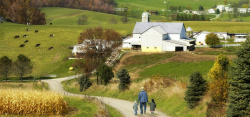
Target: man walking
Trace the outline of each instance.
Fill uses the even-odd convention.
[[[148,96],[146,92],[144,91],[144,87],[141,87],[141,90],[138,97],[138,102],[137,100],[138,104],[140,101],[140,110],[142,115],[143,113],[143,106],[144,108],[144,114],[146,114],[146,104],[148,101]]]

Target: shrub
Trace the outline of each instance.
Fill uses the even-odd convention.
[[[84,90],[85,92],[87,88],[88,89],[92,84],[89,79],[90,78],[85,77],[85,75],[81,75],[83,76],[79,78],[80,91],[82,92]]]
[[[20,90],[12,90],[10,89],[6,90],[0,89],[0,116],[1,114],[14,115],[58,115],[65,114],[68,110],[68,108],[65,101],[63,100],[63,96],[59,95],[59,94],[47,91],[46,92],[42,92],[30,90],[24,90],[18,89]]]

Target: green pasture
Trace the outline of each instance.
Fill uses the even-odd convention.
[[[158,74],[163,76],[164,77],[168,77],[179,80],[184,81],[188,81],[189,77],[193,72],[198,71],[202,74],[203,77],[207,78],[207,74],[212,67],[214,63],[214,61],[201,61],[199,62],[171,62],[163,64],[158,64],[149,68],[144,69],[141,73],[140,71],[140,77],[145,78],[150,78],[154,75]]]
[[[78,25],[77,20],[78,22],[79,17],[83,16],[81,15],[86,15],[87,17],[87,25],[94,25],[99,26],[104,25],[108,25],[110,24],[110,20],[112,17],[116,19],[117,23],[118,24],[122,24],[121,18],[123,17],[121,16],[110,14],[97,12],[84,10],[74,9],[63,8],[53,7],[45,7],[47,8],[43,8],[42,13],[43,11],[46,15],[46,18],[49,25],[49,21],[50,22],[54,25],[68,25],[73,26]],[[140,19],[129,18],[129,20],[128,24],[131,23],[135,23],[136,21],[140,21]]]
[[[116,0],[117,4],[118,2],[118,7],[127,7],[134,10],[146,10],[144,9],[152,10],[156,10],[161,11],[163,9],[167,10],[167,4],[164,4],[164,1],[169,1],[169,7],[172,6],[183,6],[188,7],[188,6],[192,7],[192,10],[198,10],[198,8],[201,4],[204,8],[204,9],[208,9],[214,6],[215,5],[220,5],[220,4],[224,5],[224,0],[214,0],[212,1],[208,0]],[[237,2],[237,4],[239,0],[227,0],[228,2],[228,4],[232,2]]]

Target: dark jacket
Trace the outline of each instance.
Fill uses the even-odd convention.
[[[147,104],[151,105],[150,106],[150,111],[155,111],[156,105],[154,102],[151,102]]]
[[[145,91],[142,91],[139,93],[138,100],[137,102],[139,103],[140,102],[148,102],[148,96],[146,92]]]

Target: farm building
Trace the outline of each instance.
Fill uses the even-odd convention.
[[[218,9],[219,9],[220,12],[223,12],[225,10],[225,6],[223,5],[219,5],[215,8]]]
[[[81,44],[75,45],[73,48],[72,53],[74,56],[81,55],[85,55],[83,54],[87,51],[85,49],[88,45],[88,48],[95,49],[96,51],[100,51],[101,53],[101,51],[106,49],[106,47],[111,48],[111,47],[114,42],[111,41],[111,43],[108,43],[107,41],[99,39],[95,39],[91,40],[89,39],[85,39],[83,43]]]
[[[207,13],[211,14],[215,14],[215,10],[213,9],[208,9]]]
[[[238,8],[238,12],[241,13],[245,13],[250,12],[250,8]]]
[[[193,37],[196,39],[196,45],[207,45],[205,42],[206,36],[207,34],[212,33],[217,34],[217,36],[221,39],[227,39],[228,37],[227,32],[210,32],[204,31],[202,32],[197,34]]]
[[[153,52],[174,51],[185,51],[194,49],[194,40],[186,37],[186,32],[185,27],[183,23],[173,23],[153,22],[149,22],[149,17],[145,15],[148,14],[144,12],[142,16],[142,22],[137,22],[134,28],[133,33],[133,37],[131,38],[125,39],[123,43],[123,47],[130,47],[128,46],[129,42],[132,49],[139,49],[143,52]]]
[[[234,42],[245,42],[248,36],[249,35],[235,35]]]

